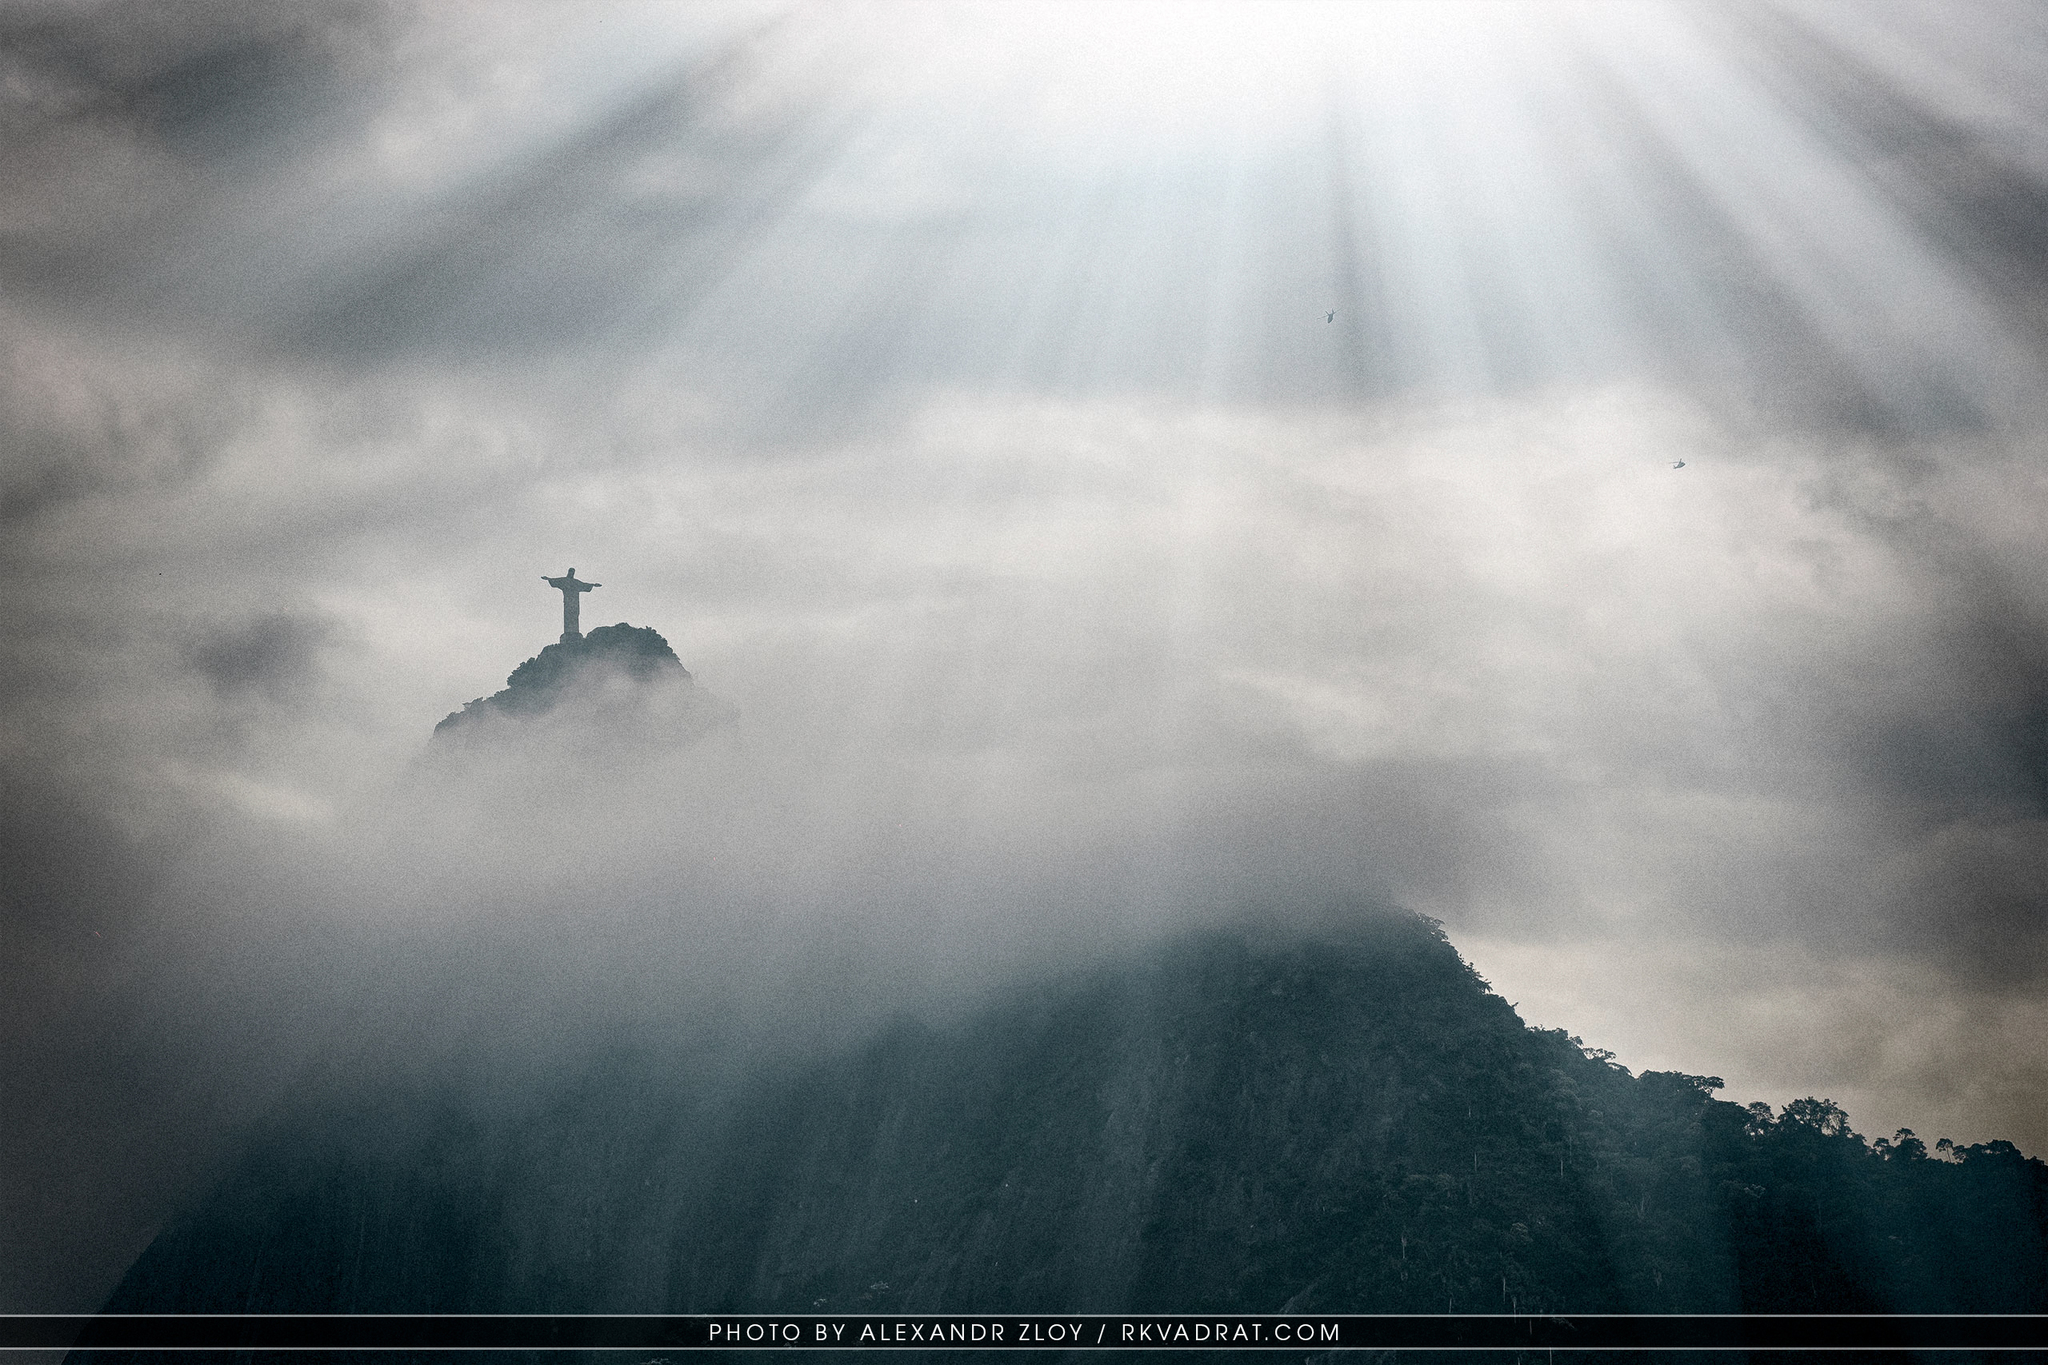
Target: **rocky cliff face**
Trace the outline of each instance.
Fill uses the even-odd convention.
[[[2048,1169],[1997,1143],[1935,1161],[1908,1140],[1871,1147],[1820,1100],[1772,1112],[1713,1100],[1713,1078],[1629,1073],[1561,1034],[1527,1029],[1426,920],[1388,913],[1315,938],[1219,931],[1077,974],[1039,980],[947,1026],[906,1021],[836,1056],[745,1070],[620,1038],[515,1086],[482,1083],[475,1067],[321,1093],[288,1108],[242,1166],[144,1253],[107,1307],[116,1311],[1530,1311],[2041,1310],[2048,1305]]]

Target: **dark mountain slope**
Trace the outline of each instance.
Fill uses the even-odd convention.
[[[700,1062],[619,1045],[507,1092],[471,1068],[293,1109],[207,1203],[157,1238],[107,1305],[117,1311],[1349,1310],[1354,1311],[2041,1311],[2048,1306],[2048,1168],[1998,1143],[1934,1160],[1909,1139],[1869,1146],[1823,1101],[1801,1101],[1779,1116],[1714,1100],[1712,1078],[1628,1073],[1559,1033],[1527,1030],[1426,920],[1374,914],[1316,939],[1250,932],[1210,934],[1029,989],[944,1027],[908,1022],[837,1058],[732,1085]]]
[[[2048,1303],[2048,1170],[2010,1150],[1970,1149],[1957,1165],[1866,1145],[1821,1101],[1801,1102],[1779,1119],[1710,1098],[1717,1080],[1662,1073],[1634,1077],[1561,1034],[1526,1030],[1425,921],[1392,916],[1357,926],[1340,942],[1258,942],[1225,935],[1181,944],[1145,962],[1096,973],[942,1033],[913,1025],[756,1103],[738,1120],[706,1199],[679,1222],[672,1309],[774,1309],[1540,1311],[2034,1310]]]

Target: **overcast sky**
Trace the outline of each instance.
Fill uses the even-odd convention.
[[[1249,905],[1282,916],[1368,899],[1427,912],[1523,1015],[1651,1067],[1725,1076],[1734,1100],[1832,1096],[1860,1130],[2048,1147],[2048,412],[2048,13],[2031,3],[1685,4],[466,4],[16,3],[0,15],[0,764],[5,784],[1,1308],[88,1309],[290,1069],[367,1021],[356,991],[423,937],[514,937],[630,1014],[664,958],[787,984],[807,961],[858,956],[877,1009]],[[538,579],[577,568],[585,622],[655,626],[739,723],[676,753],[536,750],[484,774],[420,762],[432,726],[556,636],[560,599]]]

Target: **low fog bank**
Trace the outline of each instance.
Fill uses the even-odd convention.
[[[655,1057],[675,1082],[674,1102],[699,1104],[767,1069],[850,1046],[897,1017],[957,1018],[1022,979],[1069,970],[1208,921],[1287,919],[1297,904],[1320,917],[1359,880],[1355,866],[1242,856],[1243,814],[1216,792],[1107,790],[876,754],[801,760],[730,726],[686,745],[652,743],[644,730],[594,731],[586,714],[422,751],[381,790],[315,825],[259,822],[216,809],[137,837],[86,811],[32,812],[12,827],[28,894],[11,904],[8,1062],[10,1169],[37,1177],[10,1190],[10,1295],[15,1305],[91,1309],[155,1229],[236,1161],[251,1133],[320,1113],[345,1117],[411,1092],[488,1124],[528,1112],[616,1052]]]

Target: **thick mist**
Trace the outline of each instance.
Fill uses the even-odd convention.
[[[1004,984],[1213,920],[1395,904],[1428,914],[1529,1021],[1578,1033],[1632,1065],[1725,1075],[1736,1099],[1833,1096],[1863,1131],[2047,1144],[2048,663],[2039,216],[2048,177],[2039,16],[2017,5],[1735,8],[1640,4],[1496,6],[847,7],[23,5],[0,22],[0,559],[14,588],[0,631],[7,1308],[84,1310],[294,1080],[478,1052],[537,1073],[616,1032],[742,1055],[828,1046],[900,1011],[957,1011]],[[593,582],[582,620],[660,630],[730,724],[565,713],[460,747],[429,740],[434,724],[556,638],[559,600],[539,579],[571,565]]]

